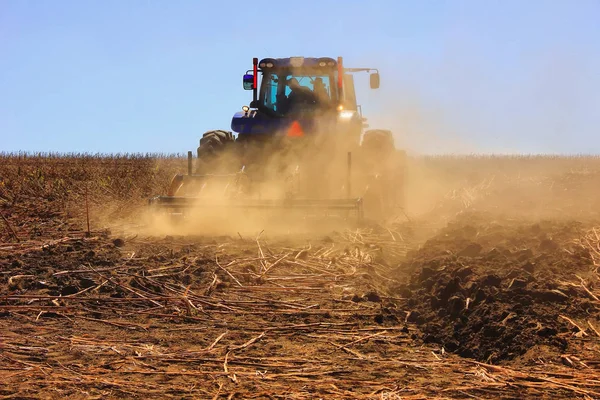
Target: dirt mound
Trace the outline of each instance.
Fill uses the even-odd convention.
[[[556,223],[546,222],[530,225],[523,225],[509,221],[489,223],[474,216],[470,216],[450,225],[412,254],[409,261],[400,268],[404,271],[413,271],[408,283],[396,289],[408,298],[409,320],[418,324],[425,342],[440,344],[448,351],[487,362],[498,362],[511,359],[524,354],[533,346],[540,345],[550,346],[560,352],[566,351],[571,337],[584,335],[576,325],[585,326],[586,319],[600,317],[600,308],[581,280],[593,282],[597,277],[593,271],[594,265],[590,251],[576,241],[585,233],[583,227],[577,223]],[[578,318],[585,322],[577,325]]]

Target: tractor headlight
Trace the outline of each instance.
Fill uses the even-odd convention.
[[[354,115],[354,111],[348,110],[344,110],[339,112],[339,118],[345,120],[347,120],[351,119]]]
[[[250,109],[249,106],[246,105],[242,106],[242,108],[243,112],[247,113]]]
[[[275,65],[273,63],[269,62],[265,65],[269,68],[271,68]]]
[[[322,61],[320,63],[319,61],[319,65],[320,67],[324,67],[328,64],[326,62]]]

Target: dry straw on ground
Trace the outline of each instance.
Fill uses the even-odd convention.
[[[600,398],[598,314],[600,245],[591,200],[578,196],[596,180],[596,159],[488,160],[488,171],[478,167],[476,176],[470,176],[470,163],[487,163],[479,159],[415,160],[414,177],[430,175],[429,188],[412,183],[414,188],[436,197],[428,210],[407,223],[340,231],[311,237],[256,235],[170,237],[134,234],[129,223],[149,196],[161,192],[173,172],[186,165],[182,158],[55,156],[23,157],[4,154],[0,168],[0,211],[3,216],[0,249],[0,329],[2,336],[0,359],[1,395],[26,398],[377,398],[381,399],[456,398]],[[521,208],[511,219],[498,207],[511,181],[523,197],[547,217],[564,220],[566,208],[579,206],[570,216],[580,222],[576,231],[541,229],[539,235],[551,233],[561,255],[583,251],[591,257],[586,273],[565,273],[547,283],[564,286],[572,302],[586,302],[589,318],[563,313],[556,323],[566,331],[558,333],[570,344],[564,352],[545,349],[496,364],[460,357],[437,343],[424,343],[420,323],[411,322],[410,312],[416,309],[407,299],[416,292],[398,290],[422,272],[423,263],[441,259],[474,264],[478,259],[437,250],[446,247],[424,242],[448,222],[459,220],[466,226],[473,223],[466,211],[477,210],[490,218],[477,230],[479,241],[486,225],[502,233],[527,211]],[[89,185],[92,234],[86,235],[84,203],[85,185]],[[519,248],[523,243],[498,242],[488,235],[486,245]],[[531,217],[515,224],[517,230],[534,224]],[[552,203],[546,193],[555,193],[553,206],[542,210],[538,206]],[[434,189],[434,171],[438,172],[440,184]],[[536,191],[525,192],[534,182]]]

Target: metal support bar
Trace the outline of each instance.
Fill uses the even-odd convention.
[[[239,175],[241,174],[239,173],[236,173],[232,174],[206,174],[198,175],[194,174],[188,175],[185,176],[185,179],[197,180],[212,179],[217,179],[234,178]]]
[[[356,204],[360,202],[360,198],[352,199],[347,199],[344,198],[340,199],[283,199],[279,200],[273,199],[255,199],[233,200],[224,200],[220,199],[214,204],[230,207],[235,207],[267,206],[281,206],[285,207],[302,205],[307,206],[330,206],[352,208],[356,208]],[[157,196],[152,199],[154,203],[168,204],[196,206],[197,205],[203,206],[208,205],[212,205],[209,198],[204,199],[195,197],[173,196]]]
[[[191,176],[192,174],[192,151],[188,151],[187,157],[188,165],[188,176]]]
[[[358,199],[357,212],[358,216],[357,217],[359,223],[363,222],[364,218],[364,212],[363,203],[363,199],[361,198]]]
[[[331,199],[327,200],[315,199],[285,199],[281,200],[267,199],[246,199],[242,201],[229,201],[202,199],[191,197],[167,196],[157,196],[149,200],[151,204],[161,207],[181,207],[192,208],[215,207],[238,208],[313,208],[358,210],[362,207],[362,203],[361,199]]]
[[[269,199],[249,199],[233,201],[208,199],[202,199],[191,197],[167,196],[157,196],[149,200],[150,206],[166,209],[182,210],[187,209],[212,208],[216,209],[221,208],[231,209],[235,208],[244,209],[281,209],[316,210],[320,209],[327,210],[343,210],[356,212],[356,217],[358,222],[362,222],[364,215],[362,198],[332,199],[327,200],[317,199],[285,199],[281,200]]]

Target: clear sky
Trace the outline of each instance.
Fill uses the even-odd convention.
[[[380,68],[381,89],[370,91],[366,74],[356,80],[359,99],[372,127],[392,128],[400,145],[417,152],[457,152],[600,153],[600,0],[437,0],[344,0],[272,1],[154,0],[0,0],[0,151],[121,152],[183,152],[194,149],[201,134],[208,129],[229,129],[231,116],[250,100],[250,93],[242,89],[241,78],[254,57],[321,56],[344,56],[346,66]]]

